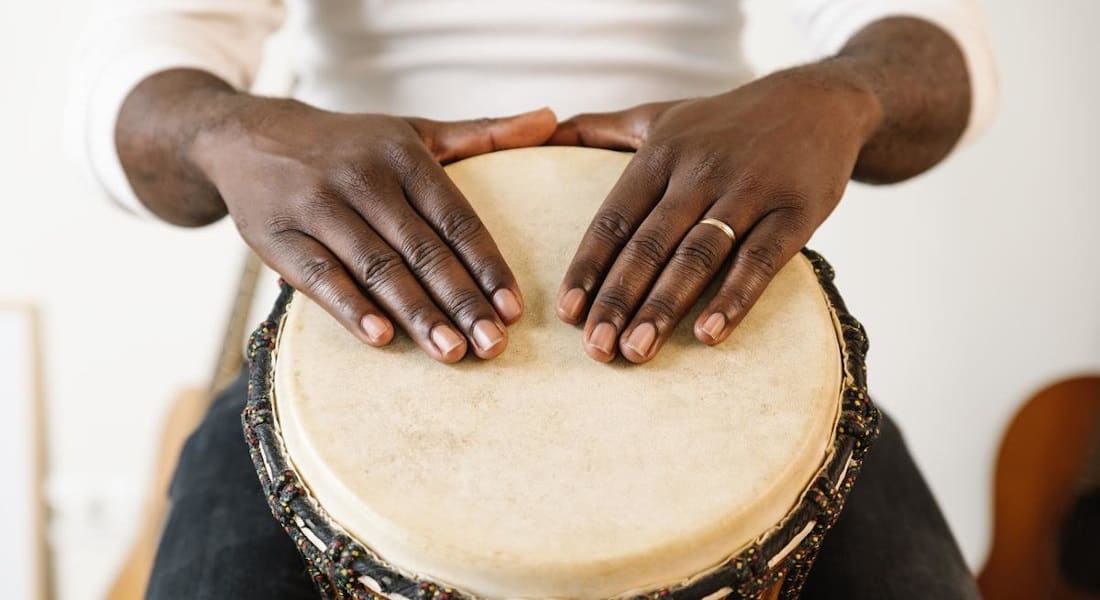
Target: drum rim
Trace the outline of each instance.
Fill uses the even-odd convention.
[[[826,532],[835,522],[859,471],[863,456],[878,433],[879,414],[867,393],[865,359],[869,344],[864,328],[849,312],[833,282],[835,273],[822,256],[804,248],[801,253],[808,259],[822,289],[840,341],[842,373],[841,406],[828,456],[791,510],[781,522],[721,564],[676,585],[653,590],[631,592],[618,596],[681,599],[755,598],[782,580],[781,598],[797,598]],[[280,279],[281,292],[269,316],[251,336],[247,353],[249,361],[248,401],[241,418],[249,452],[272,513],[294,541],[323,597],[330,598],[418,598],[457,599],[474,598],[446,585],[410,575],[390,565],[352,537],[314,500],[287,453],[273,404],[275,355],[278,335],[295,289]]]

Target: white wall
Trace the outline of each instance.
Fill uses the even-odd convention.
[[[40,478],[40,447],[26,431],[38,429],[41,422],[34,403],[37,396],[36,331],[34,315],[24,307],[0,304],[0,398],[4,399],[4,418],[0,420],[0,455],[10,461],[5,471],[5,480],[16,483],[0,499],[0,514],[5,515],[6,543],[0,546],[0,581],[7,596],[13,598],[41,598],[44,591],[44,546],[41,536],[44,517],[36,487]]]
[[[1100,4],[1087,0],[1064,0],[1056,4],[1001,0],[986,7],[1002,74],[1003,102],[999,120],[986,138],[960,152],[946,165],[913,182],[890,189],[853,188],[813,244],[837,266],[841,290],[871,333],[870,377],[877,399],[899,419],[971,562],[979,566],[988,542],[988,492],[995,437],[1017,403],[1053,377],[1086,369],[1100,370],[1100,255],[1090,235],[1100,223],[1100,199],[1095,181],[1098,149],[1100,89],[1091,62],[1100,55],[1100,41],[1092,30],[1100,20]],[[42,308],[51,472],[50,487],[60,598],[97,598],[128,544],[165,406],[178,388],[205,381],[211,369],[238,258],[235,234],[226,223],[197,232],[140,222],[110,209],[62,158],[60,130],[66,65],[71,44],[87,11],[86,2],[0,3],[0,54],[7,77],[0,87],[0,163],[6,212],[0,235],[0,300],[32,300]],[[752,37],[754,56],[767,65],[798,55],[772,4],[754,0],[751,6],[769,26]]]
[[[5,218],[0,223],[0,299],[36,301],[42,312],[43,354],[51,471],[47,488],[55,517],[50,532],[56,551],[59,598],[99,598],[128,545],[160,431],[162,411],[178,388],[206,381],[211,370],[235,270],[238,246],[229,223],[198,232],[138,221],[108,206],[66,161],[62,149],[62,122],[67,70],[72,44],[88,11],[86,2],[0,2],[0,51],[5,79],[0,84],[0,178]]]
[[[1100,53],[1095,27],[1100,21],[1100,4],[1086,0],[1040,3],[1017,0],[986,2],[991,37],[1001,74],[1001,109],[994,127],[976,144],[961,149],[945,164],[912,182],[888,188],[852,186],[837,211],[810,243],[838,268],[838,285],[854,314],[866,325],[872,343],[868,364],[872,396],[902,424],[912,450],[942,505],[971,566],[979,569],[989,548],[991,472],[1001,432],[1019,404],[1052,380],[1083,371],[1100,372],[1100,250],[1096,245],[1100,208],[1096,172],[1100,155],[1100,82],[1094,62]],[[778,25],[750,40],[761,63],[798,43]],[[771,24],[777,23],[775,2],[751,4]]]

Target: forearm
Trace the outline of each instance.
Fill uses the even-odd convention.
[[[836,56],[821,64],[848,71],[854,84],[866,87],[873,95],[879,108],[878,124],[863,146],[853,172],[853,179],[874,183],[890,183],[910,178],[934,166],[948,154],[966,129],[971,109],[971,89],[965,60],[959,47],[949,35],[933,24],[915,18],[890,18],[873,23],[852,37]]]
[[[129,94],[120,111],[115,132],[118,153],[129,182],[139,199],[157,216],[171,223],[186,226],[201,226],[215,221],[226,215],[226,207],[217,190],[195,163],[192,151],[196,137],[204,130],[215,126],[240,105],[244,96],[218,77],[202,71],[186,69],[163,71],[145,79]]]

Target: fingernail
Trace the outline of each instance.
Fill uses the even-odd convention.
[[[448,325],[439,325],[430,330],[430,339],[443,356],[448,356],[463,343],[463,337]]]
[[[656,329],[652,322],[645,322],[635,327],[624,343],[624,346],[639,355],[643,357],[647,356],[654,343],[656,335]]]
[[[372,314],[367,314],[361,320],[361,325],[369,340],[373,343],[380,343],[385,340],[390,330],[388,323],[384,320],[376,315]]]
[[[597,350],[606,355],[612,354],[617,332],[612,324],[604,322],[598,324],[593,330],[588,341],[589,346]]]
[[[483,352],[487,352],[505,340],[504,333],[496,323],[487,319],[483,319],[476,322],[473,328],[473,333],[474,341],[478,348]]]
[[[718,341],[726,326],[726,319],[724,315],[716,312],[710,315],[701,326],[701,330],[714,341]]]
[[[559,315],[564,319],[571,321],[575,321],[579,318],[584,307],[586,296],[583,290],[579,288],[572,288],[567,293],[562,296],[558,306]]]
[[[510,322],[514,321],[520,317],[522,313],[522,307],[516,294],[508,289],[499,289],[494,293],[492,298],[494,305],[502,319],[506,322]]]

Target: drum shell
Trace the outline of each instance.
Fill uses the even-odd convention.
[[[863,327],[849,314],[833,283],[833,269],[815,252],[803,250],[814,269],[836,321],[842,351],[843,389],[836,437],[828,457],[797,505],[777,527],[718,567],[675,587],[646,591],[638,596],[678,598],[755,598],[781,581],[780,598],[796,598],[825,535],[836,519],[858,473],[863,455],[877,433],[878,414],[867,394],[865,364],[867,338]],[[284,283],[281,294],[269,318],[254,332],[249,345],[250,376],[249,401],[242,418],[250,453],[273,514],[292,538],[307,562],[321,593],[327,598],[416,597],[464,597],[461,592],[391,567],[342,530],[310,495],[286,453],[271,401],[276,339],[294,290]]]

